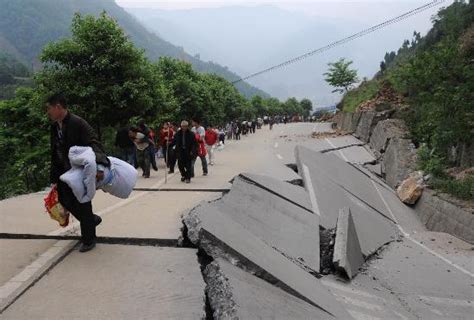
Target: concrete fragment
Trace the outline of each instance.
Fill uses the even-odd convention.
[[[391,139],[396,137],[401,138],[405,135],[408,130],[405,125],[403,121],[399,119],[389,119],[378,122],[374,129],[370,138],[369,144],[372,149],[379,155],[384,153],[387,147],[390,140]]]
[[[296,158],[299,172],[302,173],[302,164],[306,164],[309,168],[314,181],[313,185],[318,184],[317,179],[329,179],[332,183],[346,191],[350,194],[364,202],[378,212],[388,218],[391,218],[387,208],[382,200],[375,192],[371,179],[362,172],[358,170],[352,165],[347,163],[343,160],[336,156],[331,154],[323,154],[298,145],[295,149]],[[335,228],[335,222],[337,218],[340,206],[336,206],[333,226]]]
[[[293,296],[282,290],[250,274],[222,259],[220,257],[207,266],[203,273],[206,284],[207,282],[206,290],[210,303],[214,319],[335,319],[322,310],[313,306],[306,302]]]
[[[340,210],[336,229],[336,237],[335,242],[333,262],[338,270],[344,272],[350,280],[354,277],[364,262],[364,258],[362,254],[356,229],[355,228],[352,216],[349,208],[344,208]]]
[[[350,207],[359,239],[362,252],[364,256],[368,256],[378,250],[381,246],[398,238],[399,234],[396,226],[391,219],[386,206],[382,203],[383,209],[376,210],[377,201],[383,202],[374,185],[368,176],[335,156],[323,154],[298,146],[296,150],[297,162],[301,172],[309,172],[302,175],[306,187],[311,186],[308,191],[313,194],[313,198],[317,205],[320,215],[320,224],[327,229],[336,228],[340,207]],[[398,201],[396,195],[392,195]]]
[[[401,201],[407,204],[412,205],[416,203],[421,196],[424,188],[423,183],[423,175],[418,174],[411,174],[408,178],[403,181],[397,189],[397,194]]]
[[[376,161],[375,157],[365,148],[361,146],[351,146],[349,147],[329,152],[329,154],[333,154],[342,158],[342,159],[351,163],[356,163],[361,164],[372,163]]]
[[[247,230],[296,263],[312,270],[318,272],[320,263],[319,244],[319,217],[291,203],[236,176],[230,192],[219,201],[208,205],[204,205],[196,210],[205,210],[209,206],[214,206],[222,213],[240,224]],[[304,189],[300,187],[295,187],[288,184],[290,187]]]
[[[355,136],[362,140],[362,141],[367,142],[369,141],[370,133],[371,133],[372,123],[376,113],[375,111],[367,111],[362,113],[360,119],[359,123],[355,132]]]
[[[249,173],[240,173],[240,177],[252,182],[258,186],[262,188],[266,189],[278,195],[284,199],[288,200],[306,209],[311,212],[312,212],[311,204],[308,193],[304,190],[305,189],[287,182],[282,181],[269,176],[255,174]]]
[[[410,139],[392,138],[389,143],[383,158],[382,166],[382,170],[385,176],[387,182],[392,188],[396,188],[402,181],[408,177],[409,173],[414,171],[416,169],[417,157],[417,153],[415,147]]]
[[[184,218],[190,239],[209,255],[215,259],[223,258],[269,282],[289,293],[328,313],[340,319],[352,319],[349,315],[334,298],[328,289],[321,285],[318,279],[302,269],[275,250],[238,223],[212,206],[210,206],[205,210],[199,211],[195,210]]]
[[[360,119],[358,123],[357,128],[354,135],[366,143],[368,143],[370,139],[373,129],[377,124],[378,122],[389,118],[392,113],[391,109],[379,112],[371,110],[367,111],[362,111],[361,114]]]

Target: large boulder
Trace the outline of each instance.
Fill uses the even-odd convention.
[[[412,205],[416,203],[421,196],[424,188],[423,181],[423,173],[419,171],[412,174],[400,184],[400,185],[397,189],[397,194],[401,201],[407,204]]]
[[[386,182],[394,189],[404,180],[408,177],[410,173],[416,170],[417,154],[416,148],[410,139],[396,138],[391,138],[385,152],[382,164],[382,172],[385,176]]]

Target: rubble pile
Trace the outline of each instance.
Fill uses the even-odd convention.
[[[325,275],[337,272],[338,276],[350,280],[356,276],[366,259],[386,244],[399,238],[399,234],[384,205],[371,197],[374,188],[370,179],[356,168],[332,154],[325,154],[299,146],[295,150],[298,171],[303,181],[303,187],[262,175],[243,173],[233,179],[230,191],[217,201],[202,203],[183,217],[185,239],[210,258],[203,270],[207,296],[214,319],[277,318],[310,319],[352,319],[351,315],[319,279]]]
[[[401,109],[407,107],[403,100],[403,97],[399,94],[387,83],[383,83],[381,88],[375,97],[362,103],[357,107],[357,111],[366,111],[370,110],[381,111],[390,109],[394,108],[397,109]]]

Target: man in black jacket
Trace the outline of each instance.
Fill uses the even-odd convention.
[[[96,227],[101,221],[100,217],[93,214],[91,202],[80,203],[74,195],[72,191],[66,183],[60,181],[59,177],[71,168],[68,156],[69,150],[72,146],[88,146],[92,148],[96,156],[96,161],[98,165],[98,169],[97,176],[100,180],[103,176],[103,168],[110,165],[109,161],[91,126],[83,119],[71,113],[67,109],[66,99],[60,94],[50,96],[47,102],[47,113],[50,118],[54,122],[51,126],[51,171],[50,179],[52,184],[56,184],[60,203],[80,222],[81,230],[82,244],[80,248],[81,252],[89,251],[95,247],[96,237]]]
[[[190,183],[191,180],[193,160],[197,157],[197,142],[194,134],[189,129],[189,123],[186,121],[181,121],[181,128],[175,135],[175,152],[177,156],[178,161],[178,165],[181,175],[181,181],[183,182]]]

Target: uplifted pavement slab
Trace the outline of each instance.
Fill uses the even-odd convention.
[[[360,163],[358,164],[372,163],[376,161],[376,158],[365,148],[361,146],[351,146],[346,148],[328,152],[329,154],[333,154],[339,157],[345,161],[352,163]]]
[[[387,243],[397,239],[399,236],[395,223],[384,215],[381,214],[368,204],[365,200],[358,197],[344,186],[344,181],[339,184],[335,182],[328,175],[327,167],[331,165],[329,161],[340,161],[345,165],[349,165],[333,155],[323,155],[305,148],[297,147],[298,167],[303,176],[304,183],[310,193],[312,193],[320,214],[320,223],[324,228],[329,229],[335,228],[336,226],[340,208],[346,207],[350,208],[354,221],[355,228],[359,237],[360,244],[363,255],[366,257],[377,251],[380,247]],[[363,176],[352,174],[356,181],[352,181],[353,184],[369,178],[361,173],[359,173]],[[366,197],[372,198],[378,197],[378,193],[372,184],[370,184],[372,194]],[[318,157],[324,157],[325,162]],[[318,158],[319,162],[313,159]],[[353,171],[358,171],[351,167]],[[348,181],[352,177],[348,177]]]
[[[35,240],[13,239],[0,239],[0,286],[1,286],[19,273],[57,242],[57,240]]]
[[[180,248],[168,248],[108,245],[98,245],[93,251],[86,253],[73,252],[26,292],[2,314],[2,319],[98,319],[200,319],[205,317],[205,288],[195,250]]]
[[[265,189],[274,193],[278,195],[282,198],[296,204],[312,213],[312,208],[310,200],[309,195],[305,189],[299,186],[296,186],[287,182],[276,179],[272,177],[263,175],[248,173],[241,173],[239,176],[245,180],[249,181],[253,183],[260,188]]]
[[[376,279],[386,288],[418,319],[472,319],[474,308],[474,278],[471,274],[456,267],[454,263],[448,260],[443,260],[410,239],[404,238],[402,242],[395,242],[391,244],[382,252],[380,258],[372,261],[367,272],[368,277]]]
[[[291,295],[284,291],[220,258],[218,258],[204,269],[204,279],[207,284],[206,291],[209,298],[211,308],[213,312],[214,319],[331,319],[335,318],[320,309],[313,306],[306,302]]]
[[[317,216],[283,199],[276,195],[264,190],[253,184],[247,182],[239,177],[235,177],[231,191],[220,200],[209,205],[217,208],[220,212],[241,225],[247,230],[267,244],[274,248],[299,265],[309,268],[314,271],[319,272],[320,262],[319,225]],[[206,211],[206,207],[198,207],[198,212]]]
[[[318,279],[295,264],[253,234],[240,224],[236,222],[213,206],[207,206],[205,210],[194,210],[185,217],[184,222],[187,228],[187,233],[189,240],[198,246],[214,259],[223,258],[242,268],[275,285],[289,293],[323,310],[339,319],[351,319],[350,315],[335,300],[327,288],[322,285]]]
[[[301,164],[305,164],[308,167],[312,177],[316,179],[320,176],[324,176],[338,186],[354,196],[365,202],[376,211],[390,219],[390,214],[382,199],[378,195],[374,187],[371,179],[366,175],[335,155],[316,152],[301,146],[296,146],[295,151],[299,172],[302,172]]]
[[[346,274],[349,279],[352,279],[356,274],[365,261],[362,254],[356,229],[355,228],[351,213],[349,208],[342,208],[339,213],[337,224],[333,259],[336,269],[341,270]]]

